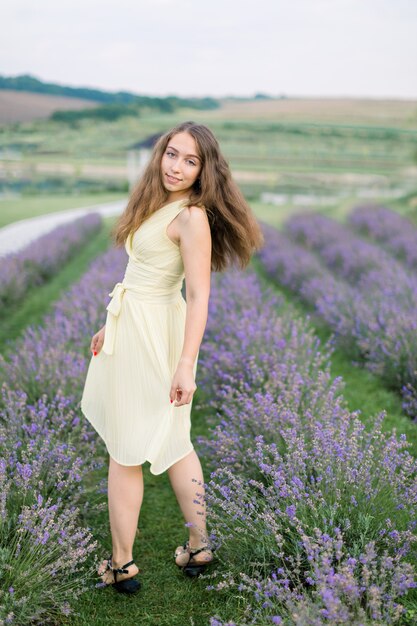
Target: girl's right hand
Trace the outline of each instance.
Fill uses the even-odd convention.
[[[100,351],[102,347],[104,342],[105,332],[105,324],[92,338],[90,345],[90,349],[92,352],[95,357]]]

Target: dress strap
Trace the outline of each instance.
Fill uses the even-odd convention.
[[[164,236],[167,240],[175,246],[178,247],[176,243],[170,238],[167,231],[169,226],[176,217],[180,213],[185,209],[185,205],[182,201],[182,203],[174,205],[172,209],[168,213],[164,220],[162,225]]]
[[[177,215],[183,210],[188,202],[188,199],[184,200],[182,200],[177,203],[172,204],[172,207],[167,212],[167,218],[168,222],[171,222],[175,217]],[[199,207],[202,208],[206,213],[206,211],[205,207]]]
[[[172,205],[172,209],[171,210],[167,212],[167,219],[169,223],[185,208],[186,208],[186,204],[188,200],[184,201],[181,201],[177,204]]]

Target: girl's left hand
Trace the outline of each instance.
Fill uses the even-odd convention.
[[[193,366],[190,364],[180,363],[177,368],[172,381],[169,397],[171,401],[177,401],[174,405],[176,407],[191,403],[194,392],[197,388],[194,377],[193,370]]]

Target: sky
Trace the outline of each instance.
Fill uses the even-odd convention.
[[[14,0],[2,3],[0,10],[0,74],[8,76],[31,74],[44,81],[77,87],[90,87],[113,91],[125,90],[152,96],[252,96],[258,92],[274,96],[321,97],[417,98],[417,0],[250,0],[112,0]]]

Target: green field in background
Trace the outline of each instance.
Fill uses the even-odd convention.
[[[0,202],[0,228],[12,222],[45,214],[76,208],[80,208],[124,199],[126,197],[119,194],[88,194],[77,196],[55,194],[51,194],[28,197],[25,196],[14,198],[5,199]]]
[[[313,101],[311,110],[296,100],[286,103],[286,113],[279,112],[280,103],[251,103],[225,106],[217,110],[205,111],[182,109],[172,114],[145,113],[136,118],[124,117],[112,122],[92,122],[84,120],[71,125],[45,120],[40,120],[0,127],[0,151],[5,155],[0,163],[10,184],[21,176],[32,178],[36,193],[60,193],[67,196],[77,189],[82,194],[89,185],[96,191],[111,191],[111,195],[125,196],[127,154],[131,146],[152,134],[166,131],[179,122],[190,120],[206,124],[214,133],[242,190],[249,199],[258,202],[263,191],[316,196],[338,196],[342,205],[361,197],[361,192],[384,189],[398,193],[397,199],[376,196],[372,201],[407,203],[408,208],[416,208],[417,199],[417,105],[414,115],[410,104],[406,110],[402,103],[358,103],[346,101],[343,108],[325,99],[319,109]],[[57,172],[36,170],[43,165],[48,169],[57,166]],[[0,201],[0,213],[4,212],[4,201]],[[61,184],[66,186],[64,191],[55,189]],[[60,166],[67,166],[67,172],[58,170]]]

